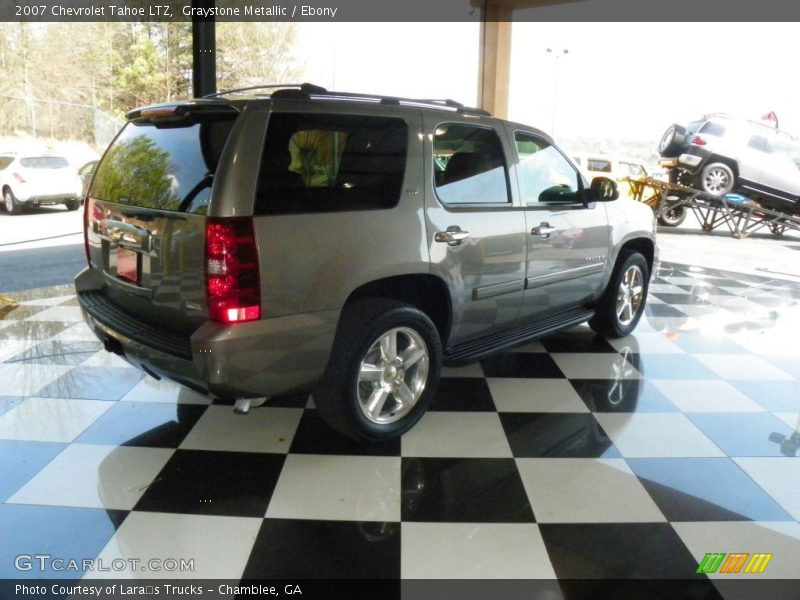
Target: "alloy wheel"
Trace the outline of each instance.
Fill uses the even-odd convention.
[[[635,265],[631,265],[626,271],[620,283],[617,296],[616,312],[619,323],[623,326],[627,326],[634,320],[640,309],[644,299],[644,281],[643,274],[639,266]]]
[[[384,425],[398,421],[411,411],[418,402],[424,391],[427,382],[429,366],[429,352],[424,340],[419,333],[409,327],[398,327],[387,331],[374,341],[361,361],[357,383],[357,390],[359,405],[365,417],[373,423]]]

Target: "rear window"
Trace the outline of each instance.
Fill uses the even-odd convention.
[[[408,140],[408,127],[404,120],[396,118],[336,114],[316,115],[289,113],[274,113],[270,117],[258,184],[256,214],[283,214],[391,208],[398,203],[404,178]]]
[[[41,157],[28,157],[20,159],[21,166],[26,168],[39,169],[54,169],[68,167],[69,165],[68,161],[64,158],[59,156],[45,156]]]
[[[612,172],[612,165],[610,160],[600,159],[591,159],[591,158],[587,160],[587,170],[595,172]]]
[[[703,133],[714,136],[721,137],[725,134],[726,129],[723,125],[714,122],[708,121],[700,128],[699,133]]]
[[[175,123],[129,122],[113,142],[97,169],[89,195],[104,201],[147,208],[203,214],[207,211],[213,180],[221,154],[235,119],[235,115],[209,115]]]

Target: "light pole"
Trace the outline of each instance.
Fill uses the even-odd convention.
[[[557,108],[558,94],[559,70],[559,60],[561,57],[569,54],[569,49],[563,49],[559,51],[551,48],[547,48],[546,51],[549,55],[555,57],[554,68],[553,104],[551,119],[551,135],[555,136]]]

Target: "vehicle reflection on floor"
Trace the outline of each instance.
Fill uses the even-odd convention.
[[[78,577],[165,577],[153,559],[191,559],[191,566],[170,571],[169,578],[255,579],[260,578],[559,578],[566,597],[576,597],[573,579],[604,580],[608,596],[628,577],[638,583],[670,578],[672,597],[686,597],[691,589],[715,598],[708,577],[696,574],[698,562],[710,551],[772,552],[774,556],[762,578],[800,579],[800,501],[795,484],[800,478],[800,361],[795,342],[800,326],[800,285],[790,282],[666,264],[652,282],[646,315],[632,336],[609,341],[582,327],[518,347],[477,364],[446,370],[430,413],[400,441],[364,446],[340,437],[323,424],[307,395],[276,398],[245,416],[233,414],[232,407],[168,382],[152,380],[103,350],[82,322],[69,287],[16,295],[19,306],[0,308],[0,535],[0,577],[64,577],[51,568],[15,571],[12,557],[28,547],[64,558],[124,559],[120,571],[71,573]]]

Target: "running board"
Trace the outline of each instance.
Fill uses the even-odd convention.
[[[580,308],[525,323],[517,327],[498,332],[449,347],[445,351],[442,363],[446,366],[458,366],[481,359],[514,345],[537,339],[564,329],[573,326],[586,322],[594,316],[594,310],[584,308]]]

